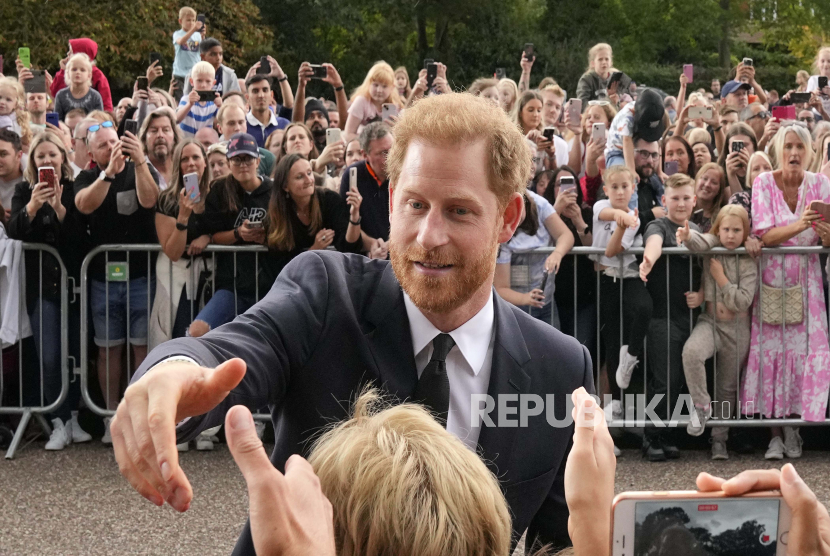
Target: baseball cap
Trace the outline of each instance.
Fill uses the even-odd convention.
[[[663,119],[665,112],[662,97],[652,89],[648,88],[641,91],[635,103],[634,112],[634,123],[633,136],[636,138],[641,138],[649,142],[653,142],[659,140],[662,136],[665,130]]]
[[[250,134],[244,133],[237,133],[232,136],[227,147],[227,157],[232,158],[236,156],[247,155],[255,158],[259,158],[258,146],[255,140]]]
[[[727,95],[733,93],[739,89],[742,88],[746,89],[747,91],[751,89],[751,85],[750,84],[737,81],[731,80],[721,86],[721,98],[726,98]]]

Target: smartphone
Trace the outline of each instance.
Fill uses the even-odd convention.
[[[817,212],[823,216],[826,221],[830,221],[830,204],[819,201],[812,201],[810,204],[810,209]]]
[[[349,177],[350,183],[349,187],[353,190],[357,190],[357,168],[353,167],[352,166],[349,170]]]
[[[310,65],[312,72],[311,79],[322,79],[327,77],[327,67],[320,65],[314,65]]]
[[[326,131],[326,144],[327,146],[341,141],[342,139],[341,130],[338,128],[327,128]]]
[[[600,122],[601,123],[594,123],[592,126],[592,139],[596,142],[604,141],[606,138],[606,128],[604,123]]]
[[[499,80],[504,79],[506,76],[506,69],[502,67],[503,68],[496,68],[495,72],[494,77]]]
[[[261,56],[260,61],[260,66],[255,73],[260,74],[266,74],[264,75],[270,74],[271,70],[270,63],[267,56]]]
[[[704,119],[709,120],[713,118],[713,108],[706,106],[701,107],[695,106],[689,108],[688,114],[688,118],[692,120],[699,119]]]
[[[664,165],[664,171],[667,176],[671,176],[678,173],[678,161],[666,161]]]
[[[818,76],[818,87],[821,92],[822,90],[828,86],[828,78],[825,76]]]
[[[124,132],[129,132],[136,136],[137,136],[138,132],[138,124],[137,120],[133,119],[127,119],[125,122]]]
[[[201,199],[199,185],[199,179],[197,173],[189,173],[182,176],[186,193],[190,198],[193,201],[198,203]]]
[[[560,179],[560,188],[559,193],[561,194],[570,190],[574,190],[576,186],[574,176],[562,176]]]
[[[811,98],[811,93],[807,92],[794,92],[790,94],[790,101],[794,104],[810,103]]]
[[[753,59],[751,58],[743,58],[742,63],[742,65],[752,67],[753,65]]]
[[[608,84],[609,89],[611,85],[611,84],[620,82],[621,81],[624,74],[621,72],[617,71],[617,72],[612,73],[609,79]]]
[[[428,65],[427,70],[427,89],[428,91],[433,87],[434,81],[437,75],[438,64],[433,62]]]
[[[138,76],[137,79],[137,88],[138,90],[147,91],[149,86],[148,78],[145,76]]]
[[[382,104],[382,119],[385,121],[389,120],[392,116],[397,116],[399,112],[399,109],[397,105],[389,103]]]
[[[424,69],[428,69],[429,65],[433,63],[434,63],[435,60],[430,58],[426,58],[428,59],[424,59]]]
[[[568,111],[570,120],[573,126],[573,122],[580,122],[581,118],[582,108],[582,99],[577,98],[573,98],[568,101]]]
[[[546,268],[544,271],[543,269],[543,274],[542,281],[539,287],[539,289],[543,292],[545,292],[545,290],[549,275],[549,274]]]
[[[535,60],[535,51],[533,43],[525,43],[524,48],[524,58],[531,61]]]
[[[780,121],[787,120],[796,120],[796,115],[795,106],[790,105],[788,106],[775,106],[771,108],[772,116]]]
[[[254,229],[258,229],[263,227],[263,223],[260,219],[260,221],[252,222],[249,221],[247,225],[250,228]]]
[[[38,182],[43,182],[47,184],[48,188],[54,189],[56,186],[56,177],[54,167],[38,167]]]
[[[30,51],[29,47],[20,47],[18,50],[18,57],[22,63],[26,68],[31,68],[31,62]]]
[[[744,147],[744,142],[739,140],[736,140],[731,142],[731,152],[737,152],[741,151]]]
[[[763,554],[782,556],[787,554],[787,544],[791,523],[791,511],[778,491],[757,492],[738,497],[727,497],[721,494],[692,491],[675,491],[671,492],[625,492],[615,497],[613,504],[612,556],[635,556],[641,554],[664,554],[684,547],[689,548],[697,546],[697,553],[706,554],[752,555]]]
[[[206,15],[202,13],[197,15],[197,22],[198,22],[204,25],[206,21]]]
[[[215,101],[216,97],[216,92],[211,90],[212,91],[197,91],[199,97],[199,101],[202,102]]]
[[[543,131],[543,135],[547,141],[552,141],[556,131],[554,127],[545,127]]]
[[[31,69],[32,78],[25,81],[24,84],[24,91],[27,93],[46,93],[47,91],[45,77],[43,70]]]
[[[46,123],[51,124],[57,127],[60,127],[60,120],[58,112],[46,112]]]
[[[693,83],[693,64],[685,64],[683,67],[683,73],[686,77],[689,83]]]
[[[161,66],[163,63],[163,58],[161,54],[157,52],[150,52],[149,55],[149,62],[151,66],[154,62],[158,62],[158,66]]]

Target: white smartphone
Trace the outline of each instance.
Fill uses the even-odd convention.
[[[568,105],[569,117],[571,122],[578,122],[581,120],[582,106],[582,100],[579,98],[573,98],[568,101]]]
[[[560,179],[560,194],[571,190],[575,190],[576,185],[575,180],[573,176],[562,176]]]
[[[592,124],[592,139],[596,142],[601,142],[606,140],[606,128],[604,123],[600,122]]]
[[[382,105],[382,119],[385,121],[389,120],[392,116],[397,116],[399,112],[399,109],[397,105],[389,103]]]
[[[708,106],[699,107],[698,105],[694,107],[690,107],[688,112],[688,116],[690,120],[699,119],[712,119],[713,115],[713,108]]]
[[[192,201],[196,202],[200,202],[200,198],[199,181],[197,173],[190,173],[183,176],[183,181],[186,193],[190,197]]]
[[[695,554],[726,554],[730,556],[761,555],[786,556],[791,519],[791,512],[779,491],[756,492],[740,497],[727,497],[723,494],[692,491],[650,492],[626,492],[615,497],[613,504],[613,531],[612,538],[613,556],[636,556],[650,554],[669,554],[681,548]]]
[[[355,190],[357,190],[357,168],[353,167],[352,166],[349,170],[349,178],[350,180],[349,185],[350,189]]]
[[[341,130],[338,128],[327,128],[326,131],[326,146],[342,141]]]

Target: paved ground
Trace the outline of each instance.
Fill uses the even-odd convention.
[[[157,508],[134,493],[119,475],[112,452],[98,442],[71,446],[63,452],[45,453],[41,439],[20,450],[14,461],[0,460],[0,555],[51,554],[188,554],[199,555],[228,554],[246,518],[247,498],[243,480],[225,446],[220,444],[214,452],[191,452],[182,454],[182,463],[194,487],[195,495],[191,509],[182,516],[167,508]],[[733,456],[728,462],[711,462],[705,450],[686,451],[682,460],[666,464],[648,464],[641,459],[638,451],[628,449],[618,461],[617,490],[672,489],[691,489],[698,472],[704,470],[727,477],[747,468],[773,467],[760,456]],[[823,501],[830,501],[830,452],[805,450],[805,456],[795,465]]]

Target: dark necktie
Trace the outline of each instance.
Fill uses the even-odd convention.
[[[424,369],[417,384],[413,398],[415,402],[422,403],[428,408],[432,410],[445,425],[448,414],[450,394],[450,388],[445,361],[448,353],[456,343],[449,334],[440,334],[433,339],[433,351],[432,356],[428,364]]]

